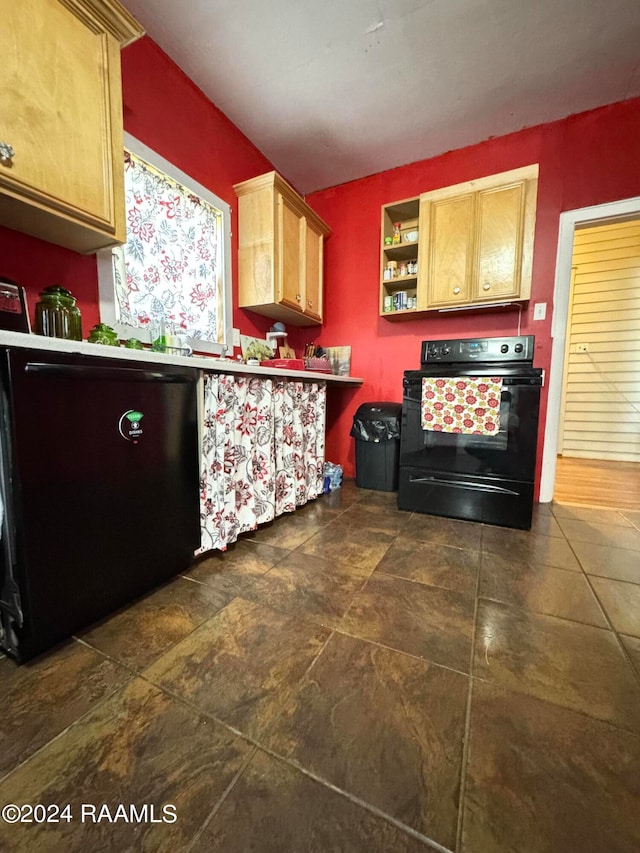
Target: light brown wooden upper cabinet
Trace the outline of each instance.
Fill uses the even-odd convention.
[[[420,251],[421,263],[418,273],[418,309],[424,310],[508,302],[528,299],[530,295],[537,189],[538,165],[527,167],[426,193],[420,196]]]
[[[238,199],[239,249],[239,307],[248,308],[262,315],[294,325],[304,326],[320,324],[322,320],[323,241],[330,229],[277,172],[271,172],[234,186]]]
[[[0,224],[84,253],[126,241],[124,194],[123,135],[120,48],[144,34],[134,18],[115,0],[0,0],[0,48],[2,59],[0,66]]]

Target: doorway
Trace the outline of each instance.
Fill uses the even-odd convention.
[[[567,340],[573,261],[574,237],[576,229],[589,225],[600,226],[620,220],[640,217],[640,196],[622,201],[564,212],[560,216],[560,222],[554,296],[554,307],[552,329],[552,352],[547,413],[540,494],[540,502],[549,502],[553,499],[556,476],[563,394],[563,382],[565,371]]]

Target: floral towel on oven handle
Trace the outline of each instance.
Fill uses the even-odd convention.
[[[422,378],[421,409],[421,427],[425,430],[478,435],[496,435],[500,428],[500,403],[502,387],[502,379],[498,377],[458,378]]]

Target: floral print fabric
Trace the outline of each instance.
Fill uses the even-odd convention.
[[[292,511],[322,493],[323,479],[326,403],[326,385],[299,381],[217,374],[206,374],[204,381],[203,437],[200,488],[201,524],[201,550],[224,549],[242,533],[249,531],[283,513]]]
[[[421,411],[421,428],[427,430],[466,434],[493,435],[497,434],[500,428],[500,403],[502,388],[502,379],[494,377],[468,378],[422,378]]]
[[[183,186],[130,152],[125,152],[125,191],[127,215],[127,241],[124,248],[125,266],[125,280],[116,272],[115,288],[120,322],[133,327],[147,328],[153,314],[162,315],[170,327],[193,338],[219,343],[223,332],[222,307],[221,255],[222,221],[221,212]]]

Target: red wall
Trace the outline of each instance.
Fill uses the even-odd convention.
[[[549,371],[551,355],[551,322],[559,217],[562,211],[640,195],[640,157],[637,150],[640,137],[640,98],[502,137],[309,195],[306,200],[333,229],[325,250],[325,324],[317,340],[321,345],[352,345],[351,374],[366,379],[360,390],[343,390],[330,398],[328,410],[327,459],[343,464],[346,475],[354,475],[354,447],[349,435],[353,413],[361,402],[379,400],[401,401],[403,370],[419,367],[421,341],[428,338],[518,334],[518,311],[486,311],[470,313],[431,314],[422,319],[395,322],[378,316],[380,230],[381,205],[438,188],[535,163],[540,166],[531,300],[521,314],[521,333],[536,335],[535,365]],[[537,481],[539,485],[547,396],[546,386],[542,398]],[[532,321],[534,302],[547,302],[546,321]]]
[[[559,212],[565,210],[640,195],[640,98],[506,136],[313,194],[307,199],[332,228],[325,255],[325,325],[320,329],[290,329],[290,344],[299,349],[306,342],[352,346],[352,374],[366,379],[362,388],[332,389],[329,400],[327,458],[344,466],[346,475],[353,475],[353,440],[348,437],[353,413],[362,401],[401,399],[402,371],[419,365],[420,340],[433,337],[516,334],[518,312],[428,315],[426,319],[397,323],[378,317],[380,206],[428,190],[539,162],[540,166],[531,304],[522,313],[522,332],[536,334],[536,365],[549,369],[551,350],[551,319]],[[232,280],[237,279],[237,220],[233,184],[272,169],[272,165],[148,37],[123,50],[124,128],[232,205]],[[32,312],[40,289],[56,282],[69,288],[79,299],[85,336],[99,318],[95,260],[0,227],[0,273],[25,284]],[[244,333],[263,336],[272,321],[238,308],[234,294],[234,325]],[[547,320],[532,322],[533,302],[547,302]],[[546,412],[546,389],[542,401],[542,426]]]

